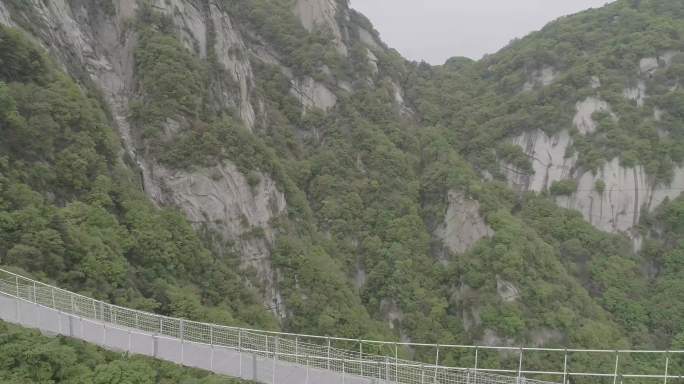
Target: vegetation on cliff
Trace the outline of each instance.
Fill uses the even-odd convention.
[[[393,51],[364,45],[355,30],[373,28],[357,13],[337,21],[347,30],[348,57],[337,52],[329,34],[309,34],[289,10],[290,1],[231,1],[225,8],[252,45],[277,47],[278,64],[250,57],[255,76],[253,96],[259,115],[250,131],[233,107],[216,107],[211,84],[219,77],[210,49],[204,59],[183,44],[173,21],[144,6],[133,24],[139,40],[135,55],[136,100],[131,105],[131,120],[147,155],[173,169],[190,170],[233,161],[245,175],[258,171],[270,175],[287,197],[288,214],[278,219],[272,258],[285,307],[285,317],[277,320],[259,304],[256,291],[236,272],[239,259],[228,247],[219,256],[174,208],[155,208],[138,188],[137,175],[120,158],[121,149],[106,112],[97,96],[60,71],[35,44],[13,29],[0,28],[0,182],[0,260],[36,277],[122,305],[213,322],[268,327],[315,334],[459,344],[493,342],[516,345],[533,342],[556,347],[681,348],[684,338],[681,322],[682,237],[684,229],[684,204],[680,198],[666,203],[640,225],[650,235],[641,253],[635,255],[627,237],[600,232],[576,212],[559,208],[551,199],[577,191],[576,181],[557,182],[542,194],[519,194],[508,188],[501,171],[502,161],[529,175],[534,172],[530,158],[508,139],[535,128],[551,134],[568,129],[574,143],[567,156],[578,155],[578,165],[592,171],[617,156],[625,166],[643,165],[648,174],[664,182],[684,157],[684,132],[680,84],[684,30],[684,6],[674,0],[624,1],[559,20],[477,63],[456,57],[440,67],[406,62]],[[479,212],[493,232],[460,255],[448,250],[436,234],[444,222],[450,190],[480,203]],[[335,92],[336,105],[327,111],[305,106],[292,94],[292,77],[308,76]],[[583,135],[572,124],[578,103],[590,96],[606,101],[612,109],[594,115],[596,130]],[[670,62],[643,72],[640,60],[668,53]],[[624,91],[643,84],[648,91],[643,103],[627,98]],[[453,363],[468,357],[448,352],[439,355],[442,363]],[[400,353],[423,359],[433,351],[405,350]],[[544,70],[555,75],[546,87],[537,79]],[[542,356],[529,364],[548,366]],[[606,186],[596,182],[595,189],[602,194]],[[491,356],[491,365],[507,363]]]

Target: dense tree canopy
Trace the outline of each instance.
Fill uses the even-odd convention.
[[[271,257],[285,305],[286,317],[277,320],[261,304],[257,289],[238,269],[239,256],[232,248],[206,238],[172,207],[154,207],[140,189],[133,161],[120,159],[121,148],[109,117],[96,95],[57,68],[40,48],[15,29],[0,28],[0,250],[0,261],[22,272],[118,304],[188,318],[317,334],[437,343],[533,343],[559,347],[676,348],[684,343],[682,282],[684,200],[668,201],[639,225],[647,239],[642,252],[635,254],[627,237],[600,232],[577,212],[558,208],[552,198],[574,194],[578,185],[573,179],[557,182],[540,194],[514,192],[507,184],[500,164],[505,163],[530,176],[534,171],[530,158],[508,138],[536,129],[552,134],[568,129],[574,143],[567,156],[578,155],[578,166],[591,171],[618,156],[623,166],[643,165],[649,176],[665,182],[684,157],[683,63],[684,7],[677,0],[620,0],[604,8],[561,19],[477,62],[455,57],[439,67],[407,62],[394,51],[362,44],[358,27],[373,32],[369,21],[354,12],[338,21],[344,30],[348,56],[340,55],[327,31],[308,33],[292,13],[290,0],[222,2],[249,43],[275,47],[278,65],[249,56],[254,74],[253,97],[260,113],[253,127],[246,127],[233,105],[218,105],[217,83],[235,93],[238,86],[218,67],[209,32],[205,58],[183,43],[174,20],[143,4],[130,26],[139,40],[135,53],[135,98],[130,105],[130,120],[145,155],[172,169],[194,170],[232,161],[254,187],[262,173],[270,176],[285,194],[289,211],[273,223],[277,231]],[[73,373],[106,377],[166,377],[144,360],[110,358],[55,339],[40,359],[49,365],[44,374],[56,381]],[[479,203],[479,213],[494,233],[460,254],[449,251],[436,234],[444,220],[450,191]],[[336,106],[326,111],[303,106],[291,92],[291,77],[308,76],[335,91]],[[591,96],[607,101],[612,110],[594,115],[597,131],[583,136],[572,125],[577,103]],[[640,59],[673,52],[670,65],[660,65],[648,76],[639,73]],[[642,106],[624,97],[624,90],[642,81],[649,93]],[[34,335],[8,329],[8,344],[30,349]],[[551,85],[527,84],[542,71],[550,69],[556,76]],[[470,357],[447,351],[440,355],[441,363],[459,363]],[[487,363],[501,367],[515,360],[515,356],[489,356]],[[430,351],[405,349],[401,354],[427,361]],[[86,361],[69,368],[50,361],[61,352],[67,361]],[[39,375],[13,360],[9,366],[24,375]],[[214,382],[177,371],[189,383]],[[541,356],[529,363],[542,369],[552,365]],[[607,185],[596,181],[595,191],[603,194]],[[581,361],[589,369],[603,362]],[[512,286],[508,300],[499,291]],[[349,82],[349,90],[342,90],[339,82]],[[628,359],[626,365],[646,364]],[[378,61],[369,64],[369,51]]]

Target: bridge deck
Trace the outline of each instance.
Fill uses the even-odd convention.
[[[278,360],[277,358],[267,358],[252,352],[243,352],[225,347],[194,342],[115,325],[110,323],[89,319],[66,313],[25,300],[0,294],[0,320],[39,330],[47,334],[67,336],[96,344],[108,350],[126,352],[148,356],[190,367],[198,368],[225,375],[268,384],[300,384],[304,383],[345,384],[357,384],[386,383],[386,381],[341,373]]]

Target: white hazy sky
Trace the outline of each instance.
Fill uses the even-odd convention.
[[[424,60],[432,64],[441,64],[451,56],[464,56],[479,60],[485,53],[494,53],[514,38],[523,36],[532,31],[537,30],[556,18],[590,8],[597,8],[612,1],[608,0],[351,0],[351,6],[365,15],[371,20],[385,42],[391,47],[396,49],[409,59],[418,61]]]

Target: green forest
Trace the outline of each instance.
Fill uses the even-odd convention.
[[[237,384],[242,382],[209,374],[203,371],[180,367],[173,364],[138,356],[128,356],[106,351],[83,342],[67,338],[42,336],[37,332],[0,322],[0,380],[6,384],[51,383],[108,384],[147,384],[151,383],[170,384]]]
[[[508,139],[536,129],[552,135],[567,129],[573,141],[565,157],[577,156],[577,167],[594,172],[616,157],[625,168],[639,165],[658,183],[669,183],[684,158],[684,3],[677,0],[619,0],[604,7],[564,17],[478,61],[456,57],[439,66],[407,61],[391,48],[364,45],[360,29],[379,39],[369,20],[339,0],[337,22],[345,33],[346,56],[336,49],[333,33],[324,28],[308,31],[292,11],[293,0],[222,0],[215,6],[233,19],[247,46],[270,48],[275,59],[268,62],[247,51],[233,52],[235,58],[247,57],[253,72],[253,104],[258,106],[254,126],[246,125],[235,105],[220,105],[220,93],[240,94],[240,86],[220,62],[215,27],[208,28],[205,55],[184,43],[185,31],[172,15],[144,0],[125,25],[136,44],[131,57],[135,93],[127,105],[139,152],[170,169],[192,172],[232,162],[255,188],[267,174],[285,196],[288,211],[274,220],[275,235],[270,259],[287,313],[276,316],[263,302],[260,289],[242,268],[239,247],[216,242],[205,228],[189,221],[177,206],[154,204],[142,187],[136,161],[125,151],[108,99],[89,76],[83,76],[38,43],[40,17],[27,1],[5,0],[19,28],[0,27],[0,265],[15,272],[121,306],[206,322],[341,337],[447,344],[493,343],[569,348],[684,350],[684,197],[668,200],[641,218],[637,228],[645,242],[638,253],[627,236],[599,231],[577,211],[560,208],[554,199],[572,195],[579,188],[575,179],[559,180],[540,193],[516,191],[508,185],[501,164],[510,164],[525,175],[535,172],[530,157]],[[221,383],[230,381],[151,360],[114,354],[71,340],[45,337],[3,323],[0,327],[0,378],[11,383]],[[450,252],[436,233],[444,221],[451,191],[478,203],[478,212],[492,233],[462,253]],[[333,109],[305,108],[291,90],[292,77],[308,77],[332,90],[337,100]],[[595,112],[596,131],[582,135],[572,123],[576,104],[590,96],[609,102],[612,112]],[[673,52],[669,66],[660,65],[644,78],[639,74],[640,59]],[[530,77],[548,67],[558,73],[553,83],[521,91]],[[625,97],[623,90],[643,81],[649,92],[642,105]],[[404,349],[401,356],[424,361],[434,360],[433,351]],[[490,355],[484,362],[495,369],[516,360],[516,356]],[[504,301],[499,292],[501,281],[516,286],[517,299]],[[451,365],[468,359],[454,351],[439,355],[439,364]],[[106,18],[119,11],[111,4],[93,11]],[[581,361],[585,369],[602,369],[611,362]],[[540,356],[528,363],[543,370],[553,365]],[[651,367],[651,363],[627,358],[625,367]],[[684,370],[684,360],[671,359],[672,372]],[[397,103],[396,86],[402,88],[404,109]],[[600,179],[593,187],[601,195],[607,186]],[[197,0],[198,8],[208,13],[209,3]],[[179,127],[169,134],[169,119]],[[378,60],[371,66],[368,51]]]

